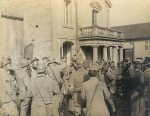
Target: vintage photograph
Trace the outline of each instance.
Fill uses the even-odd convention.
[[[0,116],[150,116],[150,0],[1,0],[0,48]]]

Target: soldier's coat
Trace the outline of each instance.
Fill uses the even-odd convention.
[[[2,107],[5,111],[5,112],[11,116],[12,115],[17,116],[19,115],[18,112],[16,104],[16,103],[13,101],[17,99],[16,93],[13,88],[12,86],[15,86],[11,84],[13,84],[15,80],[14,79],[6,70],[0,69],[0,100],[3,104],[2,103]]]
[[[58,94],[59,92],[59,90],[54,81],[54,80],[42,74],[39,75],[39,73],[36,78],[35,78],[33,82],[32,80],[32,89],[31,89],[33,96],[32,108],[31,113],[32,116],[46,116],[47,114],[45,107],[44,101],[48,106],[49,108],[49,110],[51,110],[52,115],[53,113],[52,101],[53,99],[53,94]],[[35,84],[36,82],[36,86]],[[37,88],[38,86],[38,90]],[[39,93],[38,91],[39,89]]]
[[[74,87],[74,90],[72,98],[73,98],[74,102],[74,106],[75,114],[77,115],[81,114],[81,107],[82,101],[81,94],[81,90],[83,82],[85,82],[90,79],[90,75],[89,77],[88,72],[85,68],[82,67],[80,68],[75,72],[74,73],[71,78],[72,78],[71,86]]]
[[[90,80],[89,80],[86,82],[84,82],[82,87],[81,94],[82,99],[86,100],[86,107],[87,111],[85,115],[88,116],[109,116],[109,112],[105,103],[105,99],[108,100],[110,96],[110,92],[109,92],[107,87],[105,83],[100,81],[96,78],[98,77],[91,77]],[[95,92],[94,97],[92,103],[90,108],[90,105],[91,101],[93,96],[94,90]],[[95,90],[97,83],[99,84],[98,85],[96,91]],[[99,83],[97,82],[99,81]]]

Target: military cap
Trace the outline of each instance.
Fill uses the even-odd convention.
[[[40,63],[37,67],[37,71],[36,69],[37,73],[41,73],[46,71],[46,66],[42,63]]]
[[[22,68],[29,65],[30,64],[29,60],[26,59],[22,59],[21,62],[21,68]]]
[[[11,61],[7,59],[2,59],[1,63],[1,67],[5,66],[10,63],[11,63]]]
[[[90,65],[89,68],[89,70],[99,70],[98,66],[94,65]]]
[[[40,60],[38,58],[34,57],[31,58],[31,63],[36,60]]]

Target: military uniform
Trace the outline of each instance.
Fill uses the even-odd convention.
[[[110,68],[109,68],[107,73],[105,75],[105,80],[108,87],[110,91],[110,92],[114,94],[116,91],[116,77],[117,73]]]
[[[145,106],[146,110],[150,110],[150,68],[149,68],[145,71],[144,71],[143,75],[145,87],[144,93],[145,99]]]
[[[74,76],[70,78],[72,78],[71,86],[75,87],[74,88],[73,96],[72,97],[74,101],[74,106],[75,114],[78,116],[80,113],[81,115],[81,106],[82,102],[81,93],[81,89],[83,82],[85,82],[90,79],[90,75],[89,77],[88,72],[85,68],[82,67],[80,68],[71,76]]]
[[[59,89],[59,94],[58,95],[54,95],[53,98],[53,102],[52,100],[53,106],[53,111],[55,116],[59,116],[59,111],[58,111],[61,100],[62,102],[63,97],[60,90],[61,90],[63,81],[60,74],[61,70],[63,69],[65,65],[56,65],[58,66],[48,67],[48,76],[53,79],[55,83]]]
[[[28,80],[26,83],[26,80],[30,78],[27,73],[27,72],[21,69],[17,71],[16,72],[16,76],[17,84],[19,89],[19,93],[18,98],[20,100],[21,104],[21,116],[26,116],[26,115],[28,108],[30,100],[32,96],[31,92],[28,86],[26,85],[30,82]]]
[[[110,116],[109,113],[109,112],[105,103],[105,99],[108,100],[110,96],[110,92],[109,92],[107,87],[106,84],[98,80],[97,77],[91,77],[88,81],[83,83],[83,86],[81,92],[82,99],[86,100],[86,107],[85,116]],[[96,87],[97,85],[97,90]],[[93,93],[95,92],[95,94]],[[94,98],[93,95],[94,94]],[[93,101],[92,98],[93,97]],[[91,102],[92,99],[92,103]],[[96,92],[95,90],[96,89]]]
[[[38,74],[36,78],[32,81],[32,90],[31,88],[33,96],[33,97],[31,109],[32,109],[31,111],[31,115],[34,116],[49,116],[53,115],[53,107],[52,102],[53,98],[53,94],[59,94],[59,89],[57,85],[56,84],[53,79],[50,78],[43,74]]]
[[[2,109],[1,109],[3,114],[8,114],[10,116],[19,116],[19,115],[16,104],[14,101],[17,101],[17,98],[15,90],[12,88],[14,85],[14,79],[6,70],[0,69],[0,86],[1,84],[0,91],[0,100],[2,103]]]

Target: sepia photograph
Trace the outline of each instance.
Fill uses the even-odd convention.
[[[150,116],[150,0],[0,0],[1,15],[0,32],[0,116]]]

